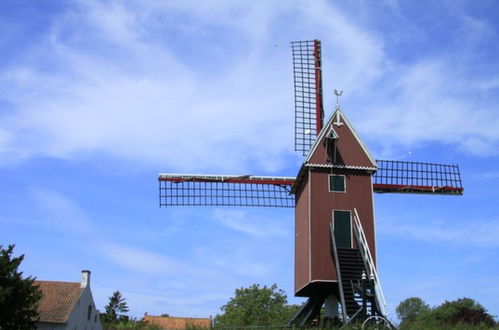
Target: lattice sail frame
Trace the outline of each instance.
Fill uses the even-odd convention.
[[[295,197],[290,191],[297,178],[287,177],[221,175],[175,174],[158,174],[160,207],[171,206],[247,206],[291,208],[295,207]],[[414,193],[462,195],[463,189],[458,165],[451,165],[401,161],[377,160],[378,170],[373,176],[373,191],[377,193]]]
[[[322,83],[321,44],[319,40],[311,41],[296,41],[291,43],[293,59],[294,93],[295,113],[295,151],[301,152],[303,156],[307,155],[323,126],[324,114],[323,106]]]
[[[378,193],[396,192],[415,193],[452,194],[463,195],[463,188],[458,165],[452,165],[402,161],[377,160],[378,169],[373,178],[373,190]]]
[[[159,191],[160,207],[167,206],[248,206],[293,208],[295,205],[295,196],[290,194],[291,187],[295,180],[295,177],[275,177],[242,175],[244,176],[226,175],[200,175],[178,174],[159,174]]]

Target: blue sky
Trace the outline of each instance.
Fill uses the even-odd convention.
[[[432,305],[465,296],[475,299],[497,316],[499,291],[499,110],[499,4],[494,1],[198,1],[1,1],[0,9],[0,245],[16,243],[16,252],[27,254],[21,269],[43,280],[78,281],[82,269],[92,270],[92,288],[97,307],[102,310],[113,290],[120,290],[127,299],[132,315],[161,314],[204,317],[215,315],[238,287],[274,283],[286,291],[293,304],[304,300],[293,297],[293,210],[253,208],[158,208],[157,173],[162,172],[295,176],[303,158],[293,151],[293,102],[290,40],[322,39],[326,116],[335,104],[333,89],[343,90],[342,108],[376,158],[460,164],[465,191],[462,197],[380,194],[375,199],[379,271],[391,313],[402,299],[417,295]]]

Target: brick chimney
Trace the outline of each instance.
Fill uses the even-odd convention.
[[[80,286],[81,288],[85,288],[90,285],[90,276],[91,272],[88,270],[82,270],[81,273],[81,279]]]

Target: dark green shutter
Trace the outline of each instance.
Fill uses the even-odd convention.
[[[330,187],[329,190],[333,192],[345,192],[345,176],[341,175],[330,175],[329,178],[329,183]]]

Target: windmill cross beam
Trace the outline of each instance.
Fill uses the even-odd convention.
[[[295,207],[295,198],[292,194],[297,191],[292,188],[300,185],[302,178],[290,177],[238,175],[174,174],[172,173],[163,173],[158,175],[160,200],[160,206],[247,206],[270,207]],[[376,193],[411,193],[461,195],[463,191],[458,165],[449,165],[429,163],[377,160],[377,169],[366,167],[350,167],[351,170],[370,169],[374,171],[372,189]],[[306,164],[305,168],[327,169],[329,171],[333,169],[349,169],[344,166],[326,166],[318,164]]]
[[[295,295],[310,298],[290,322],[291,325],[309,325],[314,318],[320,317],[320,311],[323,306],[328,320],[340,319],[345,324],[357,321],[366,322],[374,316],[391,326],[386,319],[383,293],[376,269],[377,261],[373,193],[413,193],[439,195],[462,195],[464,191],[458,165],[388,160],[375,160],[362,140],[337,104],[331,116],[324,125],[322,86],[322,62],[320,40],[292,42],[295,107],[295,150],[306,156],[295,177],[236,175],[178,174],[166,173],[159,174],[159,206],[239,206],[295,208]],[[360,291],[356,289],[366,285],[366,279],[361,274],[370,275],[369,288]]]

